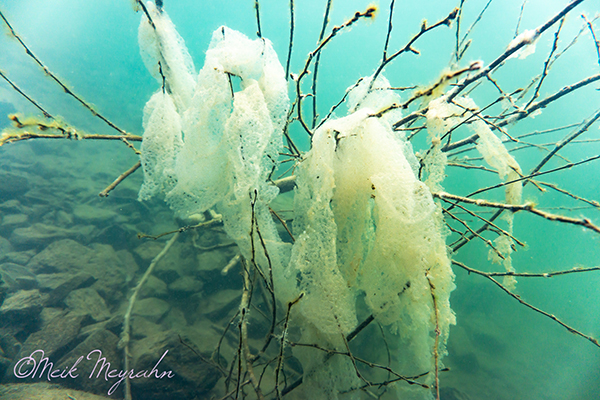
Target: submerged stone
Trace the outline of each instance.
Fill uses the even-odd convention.
[[[0,275],[2,279],[7,285],[9,291],[16,291],[21,289],[28,290],[37,288],[38,283],[35,275],[31,273],[29,269],[21,265],[14,263],[5,263],[0,265]]]
[[[135,379],[131,382],[134,391],[142,398],[149,400],[162,400],[167,398],[191,400],[197,398],[203,398],[216,384],[222,375],[217,368],[203,361],[211,358],[211,353],[202,351],[184,335],[181,339],[179,334],[174,331],[166,331],[157,333],[135,343],[131,350],[134,358],[133,366],[136,371],[150,371],[160,361],[157,368],[158,375],[172,370],[172,378],[152,379]],[[185,345],[180,341],[184,340]]]
[[[60,239],[75,239],[83,241],[88,237],[95,228],[93,227],[80,226],[75,228],[67,229],[41,223],[36,223],[30,226],[22,228],[18,228],[13,231],[10,240],[14,245],[24,247],[28,246],[31,247],[44,245]]]
[[[0,316],[2,317],[3,323],[10,319],[36,319],[42,309],[43,299],[38,289],[34,289],[32,290],[21,290],[7,297],[0,308]]]
[[[171,307],[166,301],[156,298],[145,298],[147,299],[138,300],[135,304],[133,310],[133,315],[137,315],[142,316],[155,323],[159,322],[165,315],[169,311]]]
[[[72,291],[66,298],[65,301],[66,306],[71,310],[74,315],[90,316],[94,322],[97,322],[109,319],[111,314],[103,298],[92,288],[85,288]]]
[[[49,294],[46,303],[47,306],[53,306],[57,305],[65,299],[73,290],[88,286],[94,283],[97,280],[91,274],[84,272],[71,277],[70,274],[53,274],[44,276],[44,285],[56,285]],[[54,277],[56,283],[52,283],[53,277]]]

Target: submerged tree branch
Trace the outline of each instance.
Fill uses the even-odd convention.
[[[493,202],[479,199],[472,199],[467,197],[459,196],[443,192],[436,192],[431,194],[437,198],[447,201],[449,200],[458,201],[483,207],[494,208],[513,212],[526,211],[539,216],[548,220],[577,225],[594,231],[600,234],[600,227],[592,223],[590,219],[584,218],[579,219],[545,212],[535,208],[534,203],[529,203],[517,205]]]
[[[600,342],[591,336],[586,335],[563,322],[554,315],[546,312],[536,307],[525,301],[518,295],[509,290],[509,289],[493,278],[494,275],[471,268],[460,262],[452,260],[452,263],[457,266],[471,273],[474,273],[485,277],[490,280],[499,287],[506,293],[523,305],[542,315],[544,315],[565,328],[570,332],[586,339],[598,347],[600,347]]]

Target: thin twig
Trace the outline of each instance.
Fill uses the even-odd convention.
[[[0,76],[6,80],[13,88],[16,91],[20,94],[42,112],[45,118],[54,119],[56,119],[54,117],[43,108],[35,101],[21,90],[18,86],[9,79],[4,72],[0,70]]]
[[[479,22],[490,5],[493,0],[489,0],[477,17],[475,20],[467,30],[467,31],[463,36],[458,47],[462,47],[465,42],[474,28]]]
[[[294,0],[290,0],[290,34],[288,50],[286,65],[286,70],[285,77],[286,75],[286,80],[288,80],[290,71],[290,65],[292,53],[294,33],[294,26],[295,22],[294,11]]]
[[[519,34],[520,25],[522,20],[522,18],[524,11],[525,6],[527,2],[527,0],[523,0],[523,2],[521,5],[520,11],[516,26],[514,35],[515,39]]]
[[[600,42],[596,37],[591,21],[589,21],[585,14],[580,15],[584,20],[591,33],[595,48],[598,59],[598,63],[600,66]]]
[[[311,126],[314,130],[318,116],[317,109],[317,79],[319,68],[320,59],[322,54],[320,51],[316,56],[315,60],[315,64],[313,72],[312,88],[311,89],[313,95],[312,98],[313,118]],[[326,6],[323,18],[323,22],[317,43],[319,43],[323,40],[329,21],[329,14],[332,4],[332,0],[328,0]]]
[[[260,17],[260,9],[259,0],[255,0],[254,6],[256,14],[257,30],[257,34],[258,38],[262,38],[261,26]]]
[[[222,223],[222,219],[219,214],[217,217],[210,220],[193,225],[185,226],[175,230],[161,233],[161,234],[155,236],[142,233],[138,233],[137,236],[139,238],[149,238],[155,240],[167,235],[181,233],[191,229],[204,228],[211,227]]]
[[[557,49],[559,37],[560,32],[564,24],[565,18],[563,17],[560,21],[559,25],[555,33],[553,42],[551,50],[545,62],[544,63],[544,67],[542,73],[535,90],[533,95],[529,101],[525,106],[524,109],[527,109],[535,100],[539,96],[539,92],[544,81],[548,74],[549,70],[549,66],[553,55]]]
[[[530,44],[538,38],[543,33],[561,19],[584,0],[573,0],[554,16],[545,23],[538,27],[531,36],[512,44],[499,56],[480,72],[472,76],[466,78],[454,87],[447,95],[449,101],[453,99],[457,96],[470,85],[485,76],[522,48]]]
[[[112,128],[116,130],[121,134],[128,137],[129,133],[118,127],[101,114],[96,111],[93,107],[72,91],[40,61],[28,47],[21,38],[15,31],[1,11],[0,12],[0,17],[6,24],[12,36],[16,38],[17,40],[25,50],[28,55],[42,68],[46,75],[47,75],[52,79],[68,94],[74,98],[83,106],[91,112],[95,116],[99,118]]]
[[[400,55],[407,52],[411,52],[415,54],[419,54],[419,51],[412,47],[417,40],[426,33],[441,26],[450,26],[451,22],[455,19],[458,14],[459,9],[455,8],[443,19],[437,22],[432,25],[428,26],[425,20],[421,26],[420,31],[411,38],[406,45],[387,58],[387,50],[384,54],[385,58],[384,57],[373,75],[369,88],[369,92],[371,90],[376,79],[387,65]]]
[[[590,219],[584,218],[579,219],[545,212],[538,209],[532,203],[528,203],[520,205],[507,204],[503,203],[492,202],[480,199],[472,199],[467,197],[459,196],[443,192],[436,192],[431,195],[442,200],[457,200],[465,203],[472,204],[482,207],[486,207],[493,208],[515,212],[522,211],[527,211],[531,213],[542,217],[549,220],[578,225],[594,231],[600,234],[600,227],[592,223]]]
[[[303,94],[302,95],[301,84],[302,79],[309,73],[309,68],[314,57],[319,54],[324,47],[337,35],[337,33],[351,26],[360,19],[365,18],[369,19],[374,17],[377,9],[375,6],[371,6],[362,12],[357,11],[352,18],[340,25],[333,28],[328,36],[319,43],[316,49],[309,53],[303,69],[294,79],[296,83],[297,102],[296,106],[297,110],[297,119],[308,134],[312,137],[312,131],[303,119],[302,112],[302,99],[307,96]]]
[[[447,214],[453,219],[460,223],[470,232],[472,236],[480,239],[495,252],[497,256],[503,260],[505,260],[505,256],[493,245],[492,241],[484,238],[476,232],[471,229],[466,222],[452,214],[448,209],[442,208],[443,213]]]
[[[141,161],[139,161],[129,169],[123,173],[108,186],[102,191],[99,194],[100,197],[107,197],[112,190],[119,184],[135,171],[141,166]]]
[[[515,294],[495,279],[488,273],[473,269],[460,262],[452,260],[452,263],[462,268],[471,273],[474,273],[485,277],[490,280],[503,290],[503,291],[523,305],[549,318],[565,328],[570,332],[586,339],[600,348],[600,342],[596,339],[581,332],[563,322],[555,316],[540,309],[523,300],[519,295]]]
[[[292,307],[300,301],[304,295],[304,293],[300,293],[300,295],[294,300],[288,304],[282,335],[281,334],[280,350],[278,358],[278,362],[275,374],[275,380],[276,398],[281,399],[282,394],[279,385],[279,376],[282,370],[283,366],[283,357],[285,346],[287,342],[287,337],[289,321],[291,311]]]
[[[157,263],[161,260],[178,238],[178,234],[175,234],[165,245],[159,254],[153,259],[148,268],[134,289],[128,303],[128,307],[124,316],[123,329],[121,335],[121,339],[118,347],[123,348],[125,369],[127,372],[129,369],[129,360],[130,356],[129,351],[129,344],[131,336],[130,329],[130,320],[134,305],[141,289],[152,273]],[[127,373],[125,381],[125,400],[131,400],[131,389],[129,377]]]

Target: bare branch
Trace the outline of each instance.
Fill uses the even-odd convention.
[[[365,18],[369,19],[374,17],[377,9],[375,6],[371,6],[362,12],[357,11],[352,18],[340,25],[334,27],[328,36],[319,43],[316,49],[309,53],[303,69],[298,75],[293,77],[294,81],[296,82],[297,104],[296,103],[297,111],[297,117],[302,126],[309,135],[312,136],[312,131],[305,122],[302,115],[302,100],[307,95],[303,95],[301,89],[301,81],[309,72],[309,68],[314,57],[319,54],[329,41],[335,37],[337,33],[351,26],[360,19]]]
[[[261,26],[260,17],[260,9],[259,0],[255,0],[254,5],[255,10],[256,14],[257,28],[257,34],[258,38],[262,38]]]
[[[540,309],[523,300],[519,295],[515,294],[496,280],[490,274],[473,269],[460,262],[452,260],[452,263],[462,268],[471,273],[474,273],[485,277],[490,280],[503,290],[503,291],[523,305],[551,319],[568,330],[569,332],[584,338],[600,348],[600,342],[596,339],[590,336],[586,335],[566,324],[555,316]]]
[[[505,52],[499,56],[480,72],[463,80],[448,93],[448,101],[452,100],[471,84],[477,81],[492,71],[511,56],[524,47],[530,44],[548,29],[561,19],[584,0],[573,0],[553,17],[545,23],[537,28],[530,37],[523,37],[523,39],[509,45]]]
[[[15,90],[42,112],[45,118],[54,119],[54,117],[50,114],[35,101],[21,90],[21,89],[9,79],[4,72],[0,70],[0,76],[8,82],[13,88]]]
[[[102,191],[99,194],[100,197],[107,197],[112,190],[119,184],[123,181],[130,175],[134,172],[141,166],[141,162],[139,161],[129,169],[123,173],[114,181],[107,187]]]
[[[317,109],[317,80],[321,55],[323,53],[319,52],[316,56],[314,69],[313,74],[312,86],[311,90],[313,95],[312,98],[313,118],[311,126],[314,130],[318,116]],[[323,40],[329,21],[329,14],[332,4],[332,0],[328,0],[326,6],[323,18],[323,22],[317,43],[319,43]]]
[[[294,0],[290,0],[290,34],[288,50],[286,65],[286,70],[285,77],[286,75],[286,80],[288,80],[290,72],[290,65],[293,45],[294,31],[295,18],[294,15]]]
[[[585,14],[580,15],[584,20],[591,33],[595,48],[598,59],[598,63],[600,66],[600,42],[596,37],[591,21],[589,21]]]
[[[112,128],[116,130],[123,135],[129,136],[129,133],[118,127],[101,114],[96,111],[93,107],[72,91],[40,61],[28,47],[21,38],[15,31],[1,11],[0,12],[0,17],[7,26],[11,34],[21,45],[29,56],[42,68],[46,75],[47,75],[57,83],[64,91],[66,93],[74,98],[83,106],[91,112],[95,116],[99,118]]]
[[[473,199],[466,197],[454,195],[444,192],[436,192],[431,195],[446,201],[451,200],[460,201],[465,203],[472,204],[479,206],[511,211],[511,212],[526,211],[552,221],[555,221],[577,225],[581,226],[594,231],[600,234],[600,227],[592,223],[589,219],[585,218],[580,219],[553,214],[542,211],[535,207],[532,203],[528,203],[520,205],[515,205],[502,203],[492,202],[480,199]]]

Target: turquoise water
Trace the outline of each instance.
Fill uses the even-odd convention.
[[[0,235],[11,243],[0,252],[0,263],[10,263],[31,269],[41,295],[55,289],[36,274],[76,273],[78,268],[33,269],[33,261],[55,241],[70,239],[91,249],[91,257],[130,261],[93,263],[121,268],[115,276],[108,277],[112,291],[95,282],[93,287],[104,300],[111,317],[122,316],[130,291],[164,243],[136,239],[137,232],[156,234],[178,228],[173,213],[160,198],[139,204],[136,196],[143,179],[140,169],[104,199],[96,195],[139,158],[121,142],[32,140],[3,145],[0,150],[3,179],[26,179],[26,189],[11,189],[0,183]],[[458,323],[451,327],[444,364],[450,371],[440,372],[441,399],[592,399],[600,397],[600,348],[520,304],[488,280],[454,267],[456,288],[449,299]],[[159,86],[144,67],[136,41],[141,13],[134,12],[129,1],[106,0],[102,2],[7,0],[0,2],[0,10],[39,59],[77,93],[118,126],[133,134],[142,135],[143,106]],[[224,277],[219,272],[236,253],[233,247],[205,252],[202,248],[229,241],[221,230],[183,234],[157,270],[158,284],[141,298],[158,298],[172,310],[144,328],[148,331],[173,331],[189,336],[202,351],[211,351],[235,310],[241,283],[238,266]],[[514,235],[528,245],[511,254],[516,272],[544,272],[600,266],[600,234],[579,226],[560,223],[522,212],[515,214]],[[384,0],[374,21],[360,21],[337,35],[321,54],[318,92],[318,113],[324,116],[358,78],[372,74],[379,63],[388,25],[389,3]],[[525,301],[549,313],[588,336],[600,338],[600,272],[595,271],[548,278],[519,278],[515,291]],[[110,128],[61,91],[7,33],[0,38],[0,70],[53,115],[59,115],[70,125],[87,133],[115,134]],[[164,6],[186,44],[198,71],[214,30],[223,24],[254,38],[257,28],[253,1],[166,1]],[[597,3],[587,0],[565,19],[558,44],[559,52],[583,29],[578,41],[554,64],[540,92],[541,99],[568,85],[599,72],[599,58],[581,13],[591,20],[600,10]],[[432,85],[449,67],[456,35],[455,25],[432,30],[413,45],[421,55],[406,53],[383,71],[392,86]],[[486,66],[505,50],[513,37],[522,2],[494,0],[471,34],[472,43],[459,67],[481,59]],[[599,110],[598,83],[593,83],[549,105],[538,115],[506,127],[512,137],[580,122]],[[418,32],[424,18],[431,24],[447,16],[457,2],[427,0],[419,2],[396,1],[389,50],[396,51]],[[326,2],[297,0],[291,72],[301,72],[308,53],[315,50]],[[493,76],[506,92],[525,86],[542,71],[553,42],[556,25],[538,39],[535,53],[524,59],[510,59]],[[539,178],[588,200],[598,200],[600,189],[600,165],[597,160]],[[598,208],[551,190],[542,192],[529,183],[523,191],[523,201],[534,201],[542,210],[575,218],[588,218],[599,226]],[[262,35],[271,40],[282,64],[287,56],[289,32],[288,1],[260,1]],[[447,192],[462,195],[499,182],[498,175],[448,166],[443,187]],[[546,170],[600,154],[598,122],[577,139],[591,141],[570,144],[546,165]],[[538,27],[566,5],[567,1],[527,1],[520,24],[520,32]],[[504,268],[488,261],[488,248],[475,239],[451,257],[481,271],[499,271]],[[4,114],[39,115],[39,111],[2,80],[0,84],[0,111]],[[367,7],[367,1],[333,1],[329,29]],[[548,151],[537,147],[512,152],[524,172],[535,167]],[[460,31],[471,25],[488,1],[465,0]],[[37,328],[24,328],[19,320],[5,320],[2,327],[22,345]],[[523,139],[550,148],[576,127]],[[37,240],[18,239],[19,235],[35,234],[37,223],[71,231]],[[480,107],[498,98],[494,87],[487,82],[470,94]],[[172,269],[183,278],[201,282],[201,290],[180,290],[171,285],[178,280],[168,276]],[[289,127],[293,139],[303,152],[309,149],[309,137],[296,122]],[[198,398],[220,398],[226,395],[223,376],[212,391],[198,392]],[[286,194],[272,206],[291,220],[291,194]],[[417,151],[429,147],[425,132],[414,137],[413,146]],[[497,189],[480,196],[491,201],[504,201],[503,190]],[[230,364],[237,345],[235,335],[229,338],[226,358]],[[132,398],[143,398],[153,387],[134,386]],[[81,338],[57,350],[57,357],[71,351]],[[161,398],[176,398],[175,389],[178,383],[165,389]],[[50,313],[70,308],[63,303],[44,307]],[[5,342],[0,344],[3,360],[11,360]],[[150,335],[138,333],[133,339],[146,344]],[[38,326],[41,330],[51,318],[42,315]],[[594,21],[596,37],[600,39],[600,22]],[[10,121],[2,115],[0,128],[8,127]],[[264,332],[257,321],[256,341]],[[93,325],[87,317],[80,329]],[[474,150],[458,156],[479,156]],[[472,217],[459,214],[478,228]],[[214,315],[205,310],[221,310],[224,314]],[[8,296],[25,289],[11,288]],[[492,240],[497,236],[488,232],[484,236]],[[402,101],[412,92],[401,92]],[[416,101],[408,113],[420,106]],[[457,237],[449,235],[448,245]]]

